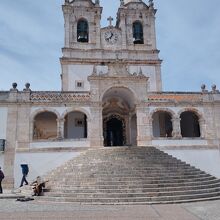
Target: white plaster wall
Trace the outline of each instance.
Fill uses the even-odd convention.
[[[14,173],[15,183],[15,188],[19,187],[22,176],[22,174],[20,164],[28,164],[29,168],[29,173],[27,179],[31,183],[37,176],[41,176],[46,174],[47,173],[60,166],[69,160],[79,155],[81,153],[75,152],[61,152],[59,153],[17,153],[15,159]]]
[[[179,139],[175,140],[176,139],[169,139],[160,138],[152,140],[152,145],[157,147],[161,147],[165,146],[169,147],[170,146],[206,146],[208,145],[207,140],[200,139],[198,138],[194,139],[188,138]]]
[[[134,66],[129,66],[128,70],[130,74],[137,73],[137,75],[140,71],[140,67],[142,71],[142,72],[145,76],[149,77],[149,88],[147,88],[147,91],[157,91],[157,87],[156,84],[157,86],[156,77],[156,71],[154,66],[142,66],[136,65]]]
[[[216,177],[220,178],[220,150],[214,149],[215,150],[201,149],[198,149],[194,150],[165,150],[167,153],[192,165]]]
[[[71,91],[89,91],[90,89],[90,85],[87,79],[88,76],[92,74],[93,70],[93,65],[69,65],[68,68],[68,90]],[[76,87],[76,81],[83,81],[84,83],[84,88],[82,89]]]
[[[0,107],[0,139],[6,139],[6,135],[7,123],[7,115],[8,111],[6,107]]]

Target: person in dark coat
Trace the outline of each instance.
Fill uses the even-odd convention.
[[[0,194],[4,193],[3,192],[2,185],[1,186],[2,181],[4,178],[4,174],[1,169],[1,166],[0,169]]]
[[[28,176],[29,169],[27,164],[21,164],[22,172],[23,177],[22,178],[20,186],[21,188],[25,182],[25,185],[28,185],[28,181],[26,180],[27,174]]]

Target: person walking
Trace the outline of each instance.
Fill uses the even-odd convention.
[[[27,164],[21,164],[22,172],[22,176],[23,174],[20,186],[21,188],[25,182],[25,185],[28,185],[28,181],[26,180],[27,174],[28,176],[29,169]]]
[[[2,181],[4,178],[4,174],[2,170],[1,171],[1,166],[0,169],[0,194],[4,193],[3,192],[2,186],[1,183],[2,185]]]

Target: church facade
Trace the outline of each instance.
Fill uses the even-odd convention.
[[[23,153],[22,159],[29,158],[28,163],[36,170],[40,167],[30,163],[35,159],[40,163],[45,163],[44,154],[49,157],[55,153],[59,153],[60,164],[64,163],[68,158],[61,160],[62,152],[72,155],[91,148],[113,146],[150,146],[175,148],[217,150],[219,146],[220,134],[220,95],[214,84],[211,91],[207,91],[204,84],[199,92],[162,92],[161,63],[156,43],[155,18],[156,11],[152,0],[148,4],[141,0],[122,1],[117,13],[116,26],[111,25],[113,18],[108,18],[109,23],[107,27],[102,28],[100,24],[102,12],[102,8],[98,0],[94,2],[90,0],[66,0],[62,7],[65,24],[65,43],[62,51],[63,55],[60,60],[62,71],[61,77],[62,83],[62,90],[57,92],[39,91],[31,91],[30,84],[26,84],[23,91],[18,91],[16,82],[9,91],[0,91],[0,112],[1,126],[0,130],[1,148],[0,161],[6,175],[6,186],[14,187],[16,176],[15,167],[19,166],[21,159],[16,159]],[[39,174],[41,174],[53,168],[58,164],[54,164]]]

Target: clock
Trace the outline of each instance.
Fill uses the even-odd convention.
[[[119,35],[115,32],[111,30],[109,30],[105,32],[104,37],[105,41],[110,44],[114,44],[118,41]]]

